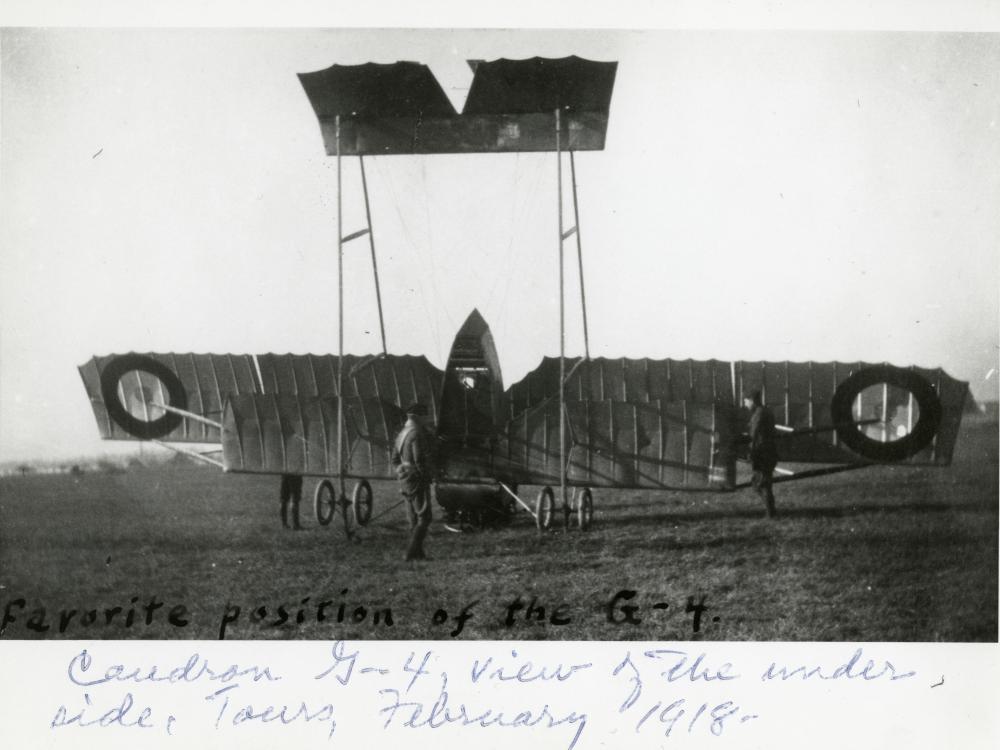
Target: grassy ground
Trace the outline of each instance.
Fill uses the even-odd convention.
[[[429,563],[402,562],[407,532],[403,508],[396,508],[349,542],[339,525],[317,527],[303,502],[304,531],[286,531],[278,524],[277,479],[227,475],[195,466],[169,466],[111,474],[14,477],[0,480],[0,607],[11,605],[16,620],[6,626],[5,638],[216,638],[230,606],[229,638],[449,638],[461,609],[473,602],[459,638],[991,641],[997,641],[998,527],[998,426],[979,422],[964,427],[954,465],[947,469],[877,468],[778,486],[779,519],[767,522],[751,493],[710,494],[597,491],[594,529],[586,533],[557,531],[540,538],[524,512],[505,529],[461,535],[450,533],[436,519],[428,539]],[[637,606],[632,623],[608,620],[608,602],[622,589],[636,592],[618,603]],[[398,501],[394,486],[375,485],[376,514]],[[152,598],[163,603],[147,626],[142,609],[127,628],[123,617]],[[508,626],[507,605],[517,599],[545,610],[517,610]],[[187,626],[170,625],[167,612],[183,604]],[[374,622],[375,610],[391,609],[393,625]],[[84,626],[79,618],[97,608],[97,621]],[[59,633],[60,612],[77,609]],[[287,608],[287,622],[277,625],[280,604]],[[105,608],[122,607],[107,625]],[[325,620],[317,621],[317,605],[325,600]],[[448,613],[443,624],[432,621],[437,610]]]

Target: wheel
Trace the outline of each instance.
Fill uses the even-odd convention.
[[[314,505],[316,518],[318,523],[323,526],[329,525],[333,518],[336,508],[336,495],[332,481],[324,479],[317,484],[314,495]]]
[[[353,513],[355,522],[360,526],[366,526],[371,519],[373,506],[373,497],[371,488],[369,482],[362,478],[355,486],[353,491],[352,498]]]
[[[576,514],[579,527],[581,531],[585,531],[589,529],[592,523],[593,515],[593,500],[590,488],[584,487],[579,494],[579,498],[576,504]]]
[[[942,416],[942,406],[933,385],[917,372],[886,365],[863,369],[853,374],[841,383],[835,391],[831,404],[831,413],[838,437],[851,450],[865,458],[876,461],[900,461],[916,454],[932,441],[939,428]],[[869,438],[856,428],[853,413],[853,406],[856,396],[868,387],[882,382],[911,392],[919,408],[919,416],[913,430],[905,437],[885,443]]]
[[[548,530],[551,526],[554,513],[554,494],[551,487],[545,485],[539,493],[536,501],[535,518],[537,527],[541,531]]]

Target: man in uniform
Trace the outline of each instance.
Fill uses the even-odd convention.
[[[757,390],[744,397],[744,405],[750,412],[748,427],[749,437],[749,453],[752,469],[752,486],[764,501],[766,515],[770,518],[775,516],[775,501],[772,487],[773,475],[777,462],[777,453],[775,439],[775,424],[773,415],[769,409],[763,405],[761,391]]]
[[[303,480],[302,476],[298,475],[282,474],[280,492],[282,525],[286,528],[300,529],[299,510],[302,492]],[[291,514],[291,526],[289,516],[289,510]]]
[[[415,403],[406,409],[407,421],[394,441],[393,462],[402,495],[406,498],[411,530],[411,536],[405,557],[406,561],[426,559],[423,547],[423,542],[432,519],[430,489],[433,473],[432,443],[422,423],[428,414],[424,404]]]

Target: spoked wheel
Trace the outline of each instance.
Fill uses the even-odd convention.
[[[366,526],[371,519],[373,506],[373,497],[371,488],[369,482],[362,478],[355,486],[353,491],[352,498],[353,514],[355,522],[362,527]]]
[[[551,527],[554,514],[554,494],[551,487],[545,485],[539,493],[536,501],[535,516],[536,524],[540,532],[547,530]]]
[[[336,494],[333,483],[329,480],[323,479],[316,487],[314,495],[314,505],[316,518],[318,523],[323,526],[329,525],[333,518],[336,508]]]
[[[585,531],[589,529],[592,524],[593,516],[593,499],[591,489],[585,486],[580,492],[576,504],[576,514],[579,527],[581,531]]]

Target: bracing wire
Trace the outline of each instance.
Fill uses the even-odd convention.
[[[524,194],[518,226],[522,226],[531,208],[537,205],[536,199],[543,178],[544,168],[542,161],[535,161],[535,169],[527,189]],[[508,300],[511,287],[515,278],[520,278],[520,270],[524,260],[523,242],[513,246],[513,252],[511,265],[509,273],[505,274],[504,285],[501,300],[501,309],[506,310]],[[504,316],[500,325],[501,336],[506,337],[509,320]]]
[[[508,273],[504,274],[500,307],[500,324],[506,333],[507,317],[507,302],[513,279],[519,274],[523,256],[521,237],[515,229],[524,225],[529,206],[533,204],[533,190],[529,188],[527,196],[523,196],[519,207],[516,199],[512,204],[511,229],[508,240],[507,253],[510,260],[508,267]],[[522,195],[516,183],[514,195]],[[536,171],[535,178],[539,175]]]
[[[413,250],[415,255],[421,258],[424,254],[418,243],[414,241],[413,233],[400,208],[401,204],[390,172],[384,171],[379,163],[375,162],[381,178],[388,188],[407,245]],[[430,324],[430,328],[435,344],[439,361],[443,361],[443,353],[439,328],[436,319],[432,314],[427,304],[427,297],[422,280],[419,274],[415,276],[419,299],[425,315]]]
[[[510,202],[510,226],[508,236],[507,257],[510,259],[514,241],[517,213],[517,200],[515,199]],[[512,180],[513,184],[510,194],[516,197],[519,193],[518,189],[519,178],[518,169],[520,161],[520,152],[515,152],[515,157],[513,161],[513,169]],[[486,301],[485,309],[491,309],[490,306],[495,295],[496,290],[501,281],[502,274],[497,273],[495,276]],[[504,311],[502,308],[499,314],[503,315]]]
[[[457,326],[445,301],[445,296],[440,294],[436,279],[437,274],[434,259],[434,246],[433,223],[430,211],[431,198],[426,169],[426,160],[421,160],[420,169],[425,198],[424,203],[424,209],[428,240],[428,250],[431,272],[431,284],[434,297],[440,304],[453,330],[457,329]]]

